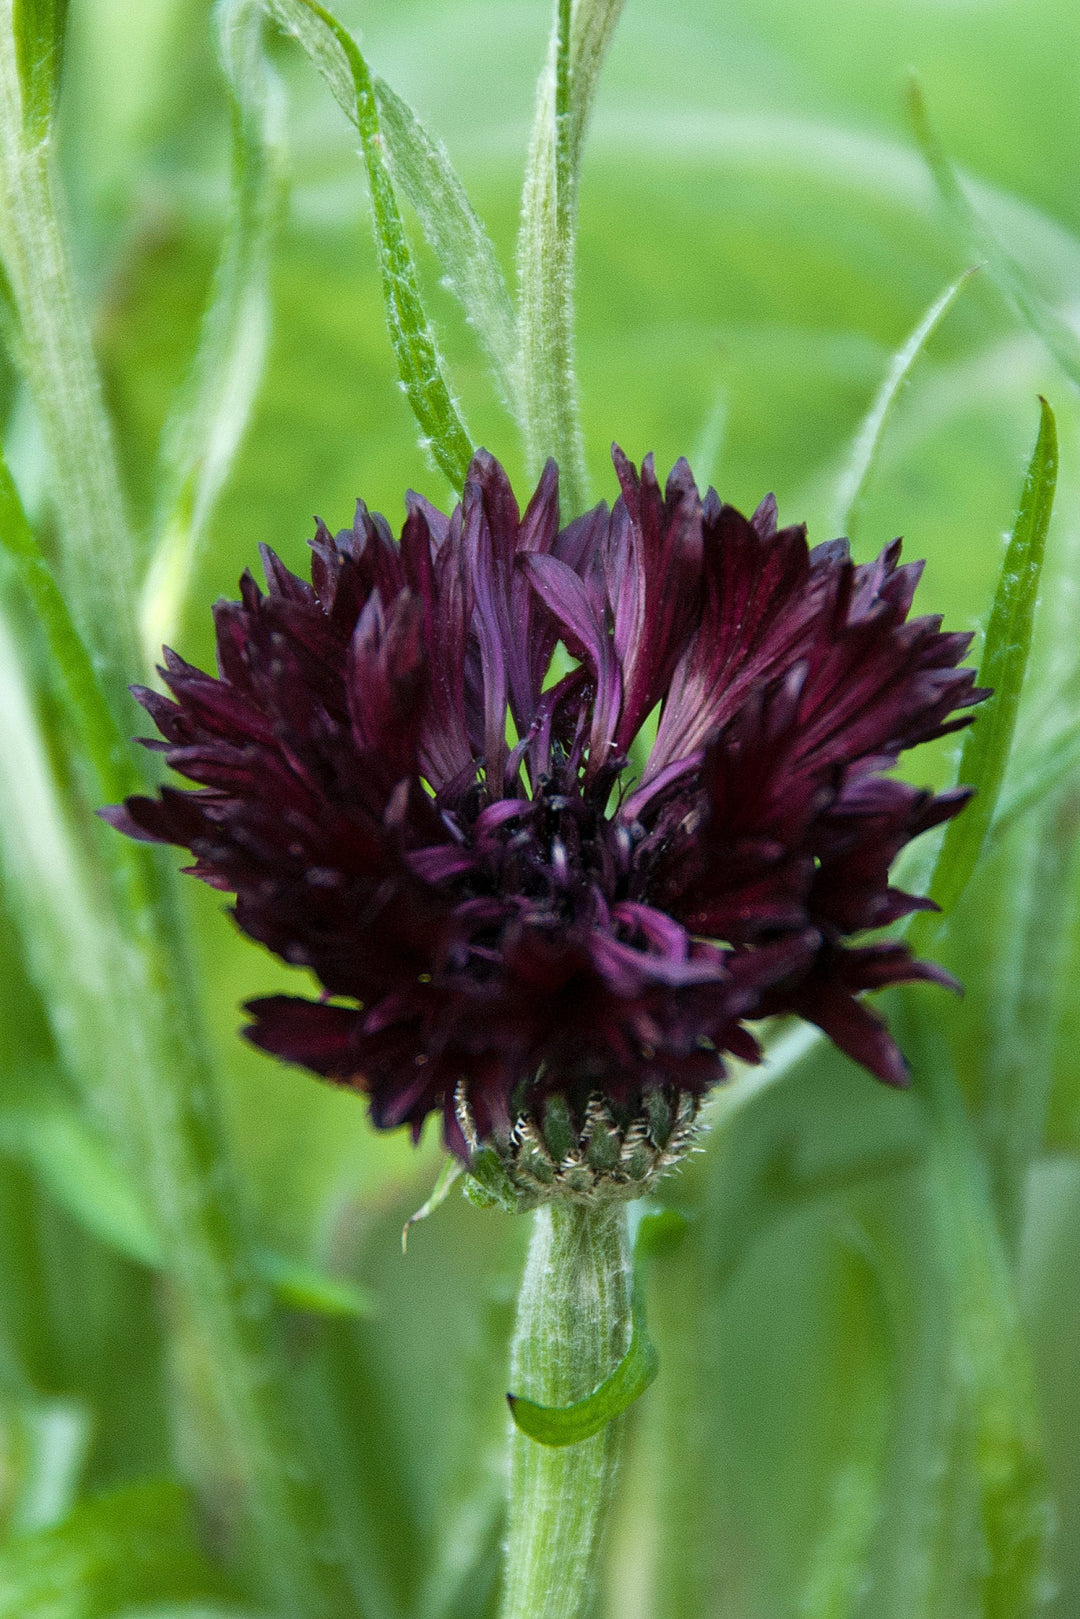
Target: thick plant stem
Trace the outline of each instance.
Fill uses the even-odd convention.
[[[512,1391],[544,1405],[564,1406],[589,1394],[609,1375],[627,1351],[631,1333],[631,1274],[625,1203],[582,1205],[556,1201],[537,1210],[520,1293],[511,1361]],[[591,1439],[558,1449],[536,1443],[516,1430],[512,1435],[506,1574],[501,1619],[577,1619],[589,1612],[594,1596],[605,1519],[612,1494],[626,1418],[619,1416]]]

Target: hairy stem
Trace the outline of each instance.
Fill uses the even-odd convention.
[[[608,1376],[627,1351],[631,1332],[631,1275],[625,1203],[589,1205],[554,1202],[537,1211],[521,1287],[511,1361],[512,1390],[544,1405],[564,1406],[589,1394]],[[613,1489],[626,1418],[618,1417],[590,1439],[558,1449],[539,1444],[515,1430],[512,1435],[506,1578],[500,1619],[576,1619],[589,1611],[594,1595],[605,1520]]]
[[[549,58],[539,81],[537,109],[529,156],[518,250],[520,325],[519,385],[524,415],[523,428],[531,472],[536,473],[547,456],[553,455],[559,463],[562,501],[569,516],[576,515],[586,504],[587,488],[574,359],[574,280],[576,232],[576,173],[573,161],[571,107],[571,0],[557,0]]]
[[[133,613],[134,551],[123,500],[112,428],[105,407],[85,307],[78,293],[55,172],[54,140],[49,127],[25,119],[10,3],[0,6],[0,241],[6,273],[9,333],[38,414],[52,472],[52,496],[60,526],[65,583],[75,616],[113,705],[126,705],[125,683],[139,667]]]

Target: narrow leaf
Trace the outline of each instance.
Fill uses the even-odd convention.
[[[502,399],[515,418],[520,418],[521,407],[516,397],[515,361],[517,341],[516,314],[494,247],[451,164],[442,143],[431,138],[413,110],[377,75],[372,81],[394,179],[415,209],[424,235],[440,263],[446,285],[457,298],[488,357]]]
[[[968,1561],[979,1569],[980,1613],[1008,1618],[1038,1612],[1040,1590],[1045,1587],[1054,1513],[1048,1492],[1033,1369],[1015,1284],[990,1198],[985,1169],[947,1047],[915,1012],[911,995],[901,996],[903,1042],[912,1057],[917,1091],[926,1103],[931,1125],[927,1170],[931,1207],[937,1230],[937,1249],[950,1292],[949,1349],[962,1410],[954,1440],[964,1448],[956,1463],[960,1482],[977,1491],[979,1544]],[[942,1549],[950,1560],[956,1555],[947,1542]]]
[[[12,0],[12,28],[15,40],[23,100],[23,114],[28,138],[36,142],[45,136],[55,107],[60,81],[68,6],[68,0]]]
[[[1052,742],[1044,746],[1008,791],[1003,790],[990,835],[995,842],[1004,835],[1021,819],[1040,804],[1059,786],[1080,769],[1080,717],[1062,728]]]
[[[0,1150],[24,1158],[57,1202],[89,1233],[133,1262],[158,1270],[164,1266],[163,1248],[137,1187],[107,1147],[101,1135],[56,1088],[41,1084],[23,1088],[19,1101],[0,1111]],[[370,1290],[348,1279],[331,1277],[310,1264],[290,1259],[266,1247],[254,1251],[255,1269],[282,1305],[296,1310],[336,1318],[371,1315],[376,1303]]]
[[[241,443],[263,371],[270,320],[269,266],[272,246],[283,207],[285,182],[282,94],[276,77],[269,71],[262,48],[263,10],[260,0],[225,0],[216,13],[219,55],[230,92],[232,131],[232,178],[229,220],[192,368],[165,429],[161,446],[154,548],[140,604],[140,630],[147,658],[152,661],[163,643],[172,640],[210,520]]]
[[[351,1280],[333,1277],[308,1264],[293,1260],[271,1250],[256,1250],[255,1261],[259,1273],[271,1286],[279,1302],[295,1310],[332,1318],[364,1318],[374,1313],[376,1305],[375,1297],[369,1289]]]
[[[538,84],[536,109],[525,178],[517,252],[520,298],[518,379],[524,414],[524,435],[530,468],[535,475],[550,454],[560,465],[560,493],[566,514],[574,515],[585,507],[588,491],[575,366],[574,295],[578,184],[585,136],[602,64],[622,9],[622,0],[556,0],[548,56]]]
[[[133,1602],[223,1596],[225,1582],[197,1547],[189,1498],[179,1485],[168,1482],[131,1484],[79,1506],[60,1526],[11,1539],[0,1553],[0,1619],[105,1619]]]
[[[532,1440],[545,1445],[558,1447],[578,1443],[595,1435],[639,1398],[656,1378],[659,1368],[656,1351],[647,1335],[641,1302],[635,1288],[632,1337],[629,1349],[614,1371],[589,1396],[563,1407],[544,1406],[512,1394],[506,1396],[515,1425]]]
[[[4,1456],[4,1530],[11,1534],[27,1534],[51,1527],[65,1518],[73,1506],[90,1445],[93,1424],[90,1410],[80,1401],[55,1398],[9,1402],[0,1413],[0,1439]]]
[[[130,760],[130,746],[117,727],[88,652],[73,621],[66,602],[32,532],[8,469],[0,452],[0,543],[14,563],[16,574],[38,618],[51,658],[52,664],[79,734],[86,761],[94,776],[93,791],[100,800],[117,801],[138,784]]]
[[[407,1250],[408,1236],[413,1226],[429,1217],[444,1203],[454,1185],[464,1172],[464,1165],[454,1155],[448,1155],[441,1166],[435,1185],[429,1197],[406,1221],[402,1230],[402,1249],[403,1255]]]
[[[73,614],[117,714],[127,707],[126,684],[139,669],[132,590],[133,540],[127,520],[112,428],[68,237],[53,141],[26,124],[19,55],[58,46],[62,9],[41,2],[23,14],[23,29],[18,41],[10,25],[0,28],[0,247],[5,275],[3,328],[18,327],[14,355],[32,395],[51,472],[50,495],[57,517],[60,568]]]
[[[636,1266],[631,1302],[632,1314],[631,1342],[626,1354],[608,1377],[592,1393],[568,1405],[554,1408],[508,1393],[506,1398],[515,1424],[526,1436],[543,1445],[558,1447],[579,1443],[598,1433],[639,1398],[658,1376],[659,1364],[657,1353],[649,1338],[645,1318],[641,1265],[646,1258],[669,1252],[684,1237],[688,1221],[677,1210],[665,1209],[644,1214],[638,1224],[634,1247]]]
[[[572,13],[569,115],[569,159],[575,178],[579,172],[587,128],[593,107],[601,69],[626,0],[575,0]]]
[[[838,481],[833,514],[828,526],[830,534],[847,534],[858,516],[868,484],[875,469],[887,425],[899,396],[924,348],[975,272],[972,268],[967,270],[939,295],[900,349],[894,354],[885,378],[855,438],[848,463]]]
[[[1029,325],[1072,381],[1080,386],[1080,345],[1074,332],[1047,301],[1024,268],[1005,251],[995,235],[974,208],[962,186],[946,150],[931,123],[919,81],[912,76],[908,91],[909,114],[914,134],[942,198],[958,230],[968,252],[982,260],[1010,305],[1024,322]]]
[[[20,1151],[30,1161],[42,1182],[70,1215],[100,1240],[139,1264],[158,1267],[163,1259],[160,1242],[136,1188],[106,1148],[99,1134],[81,1118],[74,1106],[59,1097],[43,1096],[0,1115],[0,1145]]]
[[[454,489],[461,490],[472,454],[471,441],[449,389],[444,368],[421,298],[415,267],[398,204],[376,94],[365,59],[350,32],[317,0],[264,0],[268,10],[285,30],[297,38],[359,130],[369,183],[388,328],[403,388],[422,432],[422,441]]]
[[[889,1432],[895,1384],[894,1354],[881,1261],[861,1227],[853,1223],[841,1233],[838,1245],[838,1339],[843,1343],[845,1395],[840,1419],[843,1426],[843,1454],[833,1473],[825,1518],[812,1550],[798,1607],[801,1619],[855,1619],[871,1579],[869,1561],[873,1535],[884,1508]]]
[[[993,695],[981,705],[973,726],[967,731],[959,768],[959,782],[974,787],[977,795],[962,814],[949,823],[930,886],[931,896],[944,911],[952,910],[967,884],[991,827],[1012,744],[1019,702],[1028,660],[1040,576],[1057,478],[1058,450],[1055,420],[1049,404],[1042,399],[1040,428],[996,590],[979,671],[980,684],[993,688]],[[934,913],[923,912],[915,920],[910,931],[912,939],[922,943],[935,926]]]

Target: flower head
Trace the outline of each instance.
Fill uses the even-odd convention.
[[[938,618],[907,618],[921,565],[898,565],[898,540],[873,563],[855,567],[842,540],[809,549],[803,527],[778,528],[771,497],[748,520],[710,491],[703,501],[683,460],[660,489],[649,457],[639,473],[615,450],[621,496],[560,529],[557,470],[550,462],[524,515],[498,462],[477,453],[460,504],[449,518],[413,494],[400,541],[361,503],[351,530],[315,534],[310,585],[264,549],[268,594],[245,572],[239,601],[216,605],[218,679],[166,652],[162,676],[173,697],[135,690],[165,740],[148,743],[199,789],[132,798],[106,815],[126,833],[191,849],[194,876],[233,894],[240,928],[320,981],[321,999],[273,996],[250,1003],[248,1037],[264,1050],[366,1093],[377,1126],[421,1125],[437,1109],[459,1155],[545,1115],[596,1131],[598,1098],[617,1152],[627,1148],[625,1122],[646,1112],[660,1147],[692,1101],[723,1077],[725,1056],[759,1057],[747,1020],[797,1012],[885,1082],[904,1084],[905,1065],[882,1020],[859,999],[862,991],[909,979],[951,980],[899,942],[847,943],[929,903],[889,887],[888,867],[909,839],[958,813],[968,793],[921,791],[885,774],[903,749],[963,726],[982,693],[960,663],[971,637],[941,632]],[[630,750],[658,709],[654,742],[635,768]]]

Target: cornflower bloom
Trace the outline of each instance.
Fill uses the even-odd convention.
[[[899,565],[900,541],[859,567],[841,539],[809,549],[803,526],[778,528],[771,496],[747,519],[710,490],[703,501],[683,460],[660,490],[650,456],[639,472],[615,449],[621,496],[560,528],[557,467],[550,461],[523,516],[502,467],[485,451],[474,456],[461,502],[449,517],[411,493],[400,541],[360,503],[352,528],[333,536],[318,524],[309,585],[263,548],[268,595],[245,572],[239,601],[216,604],[217,680],[166,650],[162,676],[174,699],[135,689],[165,740],[147,742],[199,790],[167,787],[104,813],[127,834],[191,849],[196,877],[234,895],[239,928],[320,982],[320,999],[275,995],[249,1003],[248,1038],[265,1051],[367,1094],[376,1126],[421,1125],[441,1111],[447,1144],[470,1164],[492,1145],[520,1196],[636,1194],[685,1147],[699,1099],[725,1075],[725,1058],[760,1059],[749,1021],[797,1013],[887,1084],[906,1083],[904,1058],[861,992],[908,980],[953,981],[898,940],[847,942],[931,903],[888,886],[889,867],[907,841],[958,813],[969,792],[925,792],[886,774],[904,749],[964,726],[983,693],[960,662],[972,637],[941,632],[939,618],[907,618],[922,565]]]

